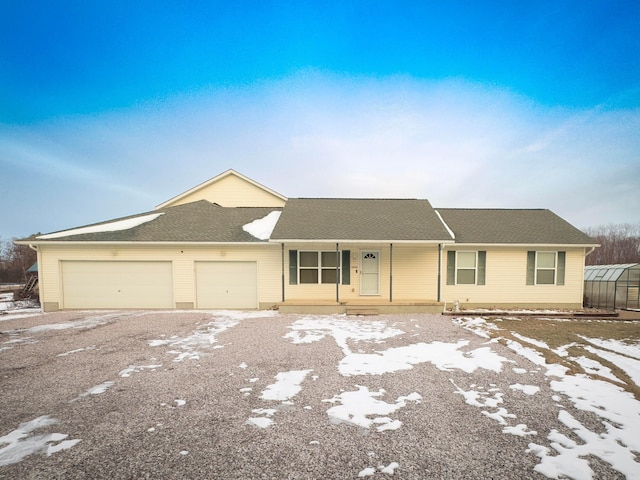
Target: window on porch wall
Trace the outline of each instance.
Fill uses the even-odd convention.
[[[299,278],[301,284],[315,284],[319,283],[328,284],[336,284],[336,271],[340,272],[340,266],[338,265],[336,252],[322,251],[301,251],[299,254]]]
[[[350,250],[338,251],[305,251],[289,250],[289,284],[336,284],[336,278],[341,279],[340,284],[346,285],[350,284]]]

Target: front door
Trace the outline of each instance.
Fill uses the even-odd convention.
[[[379,295],[379,252],[369,251],[362,251],[361,254],[360,290],[360,295]]]

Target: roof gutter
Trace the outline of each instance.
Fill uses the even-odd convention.
[[[67,240],[53,241],[49,240],[43,241],[21,240],[23,241],[15,241],[16,244],[33,246],[48,245],[64,245],[68,246],[79,245],[110,245],[147,246],[174,246],[187,245],[194,246],[211,245],[224,246],[228,245],[237,246],[263,246],[267,245],[274,246],[278,244],[266,241],[246,242],[224,242],[174,241],[87,241],[71,241]]]
[[[390,243],[401,244],[423,244],[436,245],[444,243],[451,244],[456,243],[452,240],[409,240],[387,239],[270,239],[269,242],[276,243],[335,243],[360,244],[364,243],[375,244],[386,244]]]
[[[594,249],[600,245],[588,244],[553,244],[531,243],[461,243],[455,242],[452,246],[458,247],[492,247],[515,248],[533,247],[540,248],[590,248]],[[452,241],[447,244],[452,245]]]

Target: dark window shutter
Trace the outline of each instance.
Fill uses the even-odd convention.
[[[350,285],[350,250],[342,250],[342,267],[341,265],[342,272],[342,285]]]
[[[455,251],[447,251],[447,285],[455,285]]]
[[[478,251],[478,264],[477,281],[477,285],[485,285],[486,260],[486,251]]]
[[[558,256],[558,261],[556,276],[556,285],[565,285],[565,270],[566,256],[566,252],[560,251],[557,256]]]
[[[526,285],[534,285],[535,279],[535,251],[527,251],[527,268]]]
[[[298,284],[297,271],[298,273],[297,262],[297,250],[289,250],[289,284],[294,285]]]

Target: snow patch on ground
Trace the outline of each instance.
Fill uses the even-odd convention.
[[[74,402],[83,398],[90,395],[97,395],[105,393],[106,391],[114,385],[114,381],[107,381],[95,386],[90,388],[71,401]]]
[[[453,323],[477,335],[487,339],[491,338],[487,330],[501,330],[494,323],[489,323],[484,319],[480,317],[468,318],[470,317],[464,317],[460,318],[454,318]]]
[[[502,369],[502,363],[507,362],[507,359],[497,354],[488,347],[481,347],[468,352],[461,351],[462,347],[468,345],[469,341],[461,340],[456,343],[433,342],[429,344],[420,343],[388,349],[374,354],[366,354],[352,353],[343,358],[338,366],[341,374],[346,376],[363,375],[377,375],[411,369],[415,365],[421,363],[431,363],[441,370],[446,371],[457,369],[470,373],[479,368],[490,370],[499,373]]]
[[[217,318],[211,322],[201,326],[190,335],[186,337],[173,336],[166,339],[160,339],[150,340],[148,343],[150,347],[165,346],[173,347],[167,352],[175,356],[173,362],[180,362],[186,359],[191,360],[199,360],[202,354],[202,350],[208,349],[218,342],[217,336],[227,330],[235,326],[240,322],[240,318],[228,315],[223,317]]]
[[[516,390],[520,390],[521,391],[527,395],[534,395],[540,391],[540,387],[529,385],[525,385],[517,383],[509,386],[510,389]]]
[[[0,347],[0,352],[6,350],[10,350],[16,345],[22,345],[38,343],[38,341],[31,337],[17,337],[18,333],[16,332],[9,332],[10,336],[15,337],[10,339],[3,342],[4,347]]]
[[[537,431],[528,430],[527,425],[523,424],[519,424],[515,426],[509,426],[505,427],[502,431],[503,433],[510,434],[523,437],[526,436],[533,435],[533,436],[537,435]]]
[[[607,340],[591,338],[585,336],[579,335],[579,337],[594,345],[604,349],[611,350],[620,354],[632,357],[640,361],[640,343],[630,344],[617,340],[613,340],[609,339]]]
[[[53,433],[33,435],[34,431],[57,424],[57,420],[48,416],[40,416],[31,421],[20,424],[18,428],[4,436],[0,437],[0,445],[6,445],[0,449],[0,466],[8,465],[19,462],[27,456],[37,453],[45,454],[49,456],[63,450],[69,449],[81,441],[80,439],[66,440],[68,434]]]
[[[14,301],[14,294],[12,293],[0,293],[0,322],[5,321],[29,317],[39,315],[42,313],[41,309],[38,303],[31,299]],[[16,285],[16,288],[21,288],[23,285]]]
[[[622,381],[615,376],[612,372],[610,368],[603,365],[599,361],[583,356],[578,357],[569,357],[570,360],[576,362],[583,369],[585,373],[598,375],[618,383],[622,383]]]
[[[407,401],[420,403],[422,396],[415,392],[405,396],[398,397],[394,403],[388,403],[376,398],[385,395],[385,390],[381,389],[377,392],[371,392],[367,387],[355,385],[359,389],[351,392],[344,392],[322,402],[340,403],[328,409],[327,414],[332,424],[340,424],[344,423],[368,429],[375,425],[377,431],[394,430],[401,426],[401,421],[390,419],[389,415],[406,406]]]
[[[282,402],[282,405],[292,405],[291,399],[297,395],[302,389],[301,384],[312,370],[291,370],[293,371],[281,372],[275,376],[276,382],[267,386],[262,392],[259,398],[266,401],[277,401]],[[252,413],[264,416],[258,417],[252,417],[247,420],[247,424],[253,425],[262,428],[267,428],[273,424],[272,416],[277,412],[277,409],[269,409],[261,408],[252,410]]]
[[[312,370],[295,370],[293,371],[283,372],[276,374],[276,382],[266,387],[266,388],[259,397],[264,400],[281,401],[289,400],[296,395],[302,390],[301,384],[307,376]]]
[[[82,352],[96,349],[96,345],[92,345],[92,346],[80,348],[72,350],[62,353],[55,355],[58,357],[63,357],[74,354]]]
[[[122,313],[110,313],[91,316],[76,321],[39,325],[20,331],[21,332],[36,333],[72,329],[89,329],[108,324],[122,317]]]
[[[223,348],[223,345],[216,345],[218,341],[217,337],[225,331],[237,325],[244,319],[269,317],[277,315],[279,312],[271,311],[203,311],[203,313],[209,314],[214,320],[198,327],[192,334],[186,337],[173,336],[168,338],[149,340],[147,344],[151,347],[164,346],[175,347],[167,352],[175,356],[173,362],[180,362],[186,359],[191,360],[199,360],[203,354],[203,350]]]
[[[273,424],[274,422],[271,418],[265,417],[251,417],[246,422],[248,425],[252,425],[261,428],[267,428]]]
[[[386,466],[382,465],[378,466],[377,470],[384,474],[392,476],[395,472],[395,470],[399,468],[399,464],[396,462],[392,462]],[[368,467],[358,472],[358,478],[363,478],[373,476],[376,474],[376,468],[372,467]]]
[[[351,320],[341,316],[308,316],[294,322],[289,328],[293,330],[283,337],[289,339],[295,344],[304,344],[319,341],[328,336],[333,337],[338,346],[342,349],[344,354],[348,355],[352,353],[349,342],[359,342],[363,341],[381,343],[386,339],[406,333],[396,328],[388,327],[385,321],[371,321]]]
[[[4,321],[13,320],[31,317],[41,315],[42,311],[38,308],[39,309],[27,309],[12,311],[12,314],[0,315],[0,322]]]
[[[585,349],[614,364],[626,373],[636,385],[640,385],[640,360],[633,358],[629,358],[628,356],[610,352],[589,346],[586,346]]]
[[[511,334],[512,336],[521,340],[525,342],[533,345],[540,348],[549,349],[549,346],[544,342],[528,337],[525,336],[512,331]]]
[[[163,366],[160,364],[155,364],[153,365],[141,366],[131,365],[119,372],[119,376],[124,378],[129,377],[134,373],[138,373],[146,369],[154,370]]]

